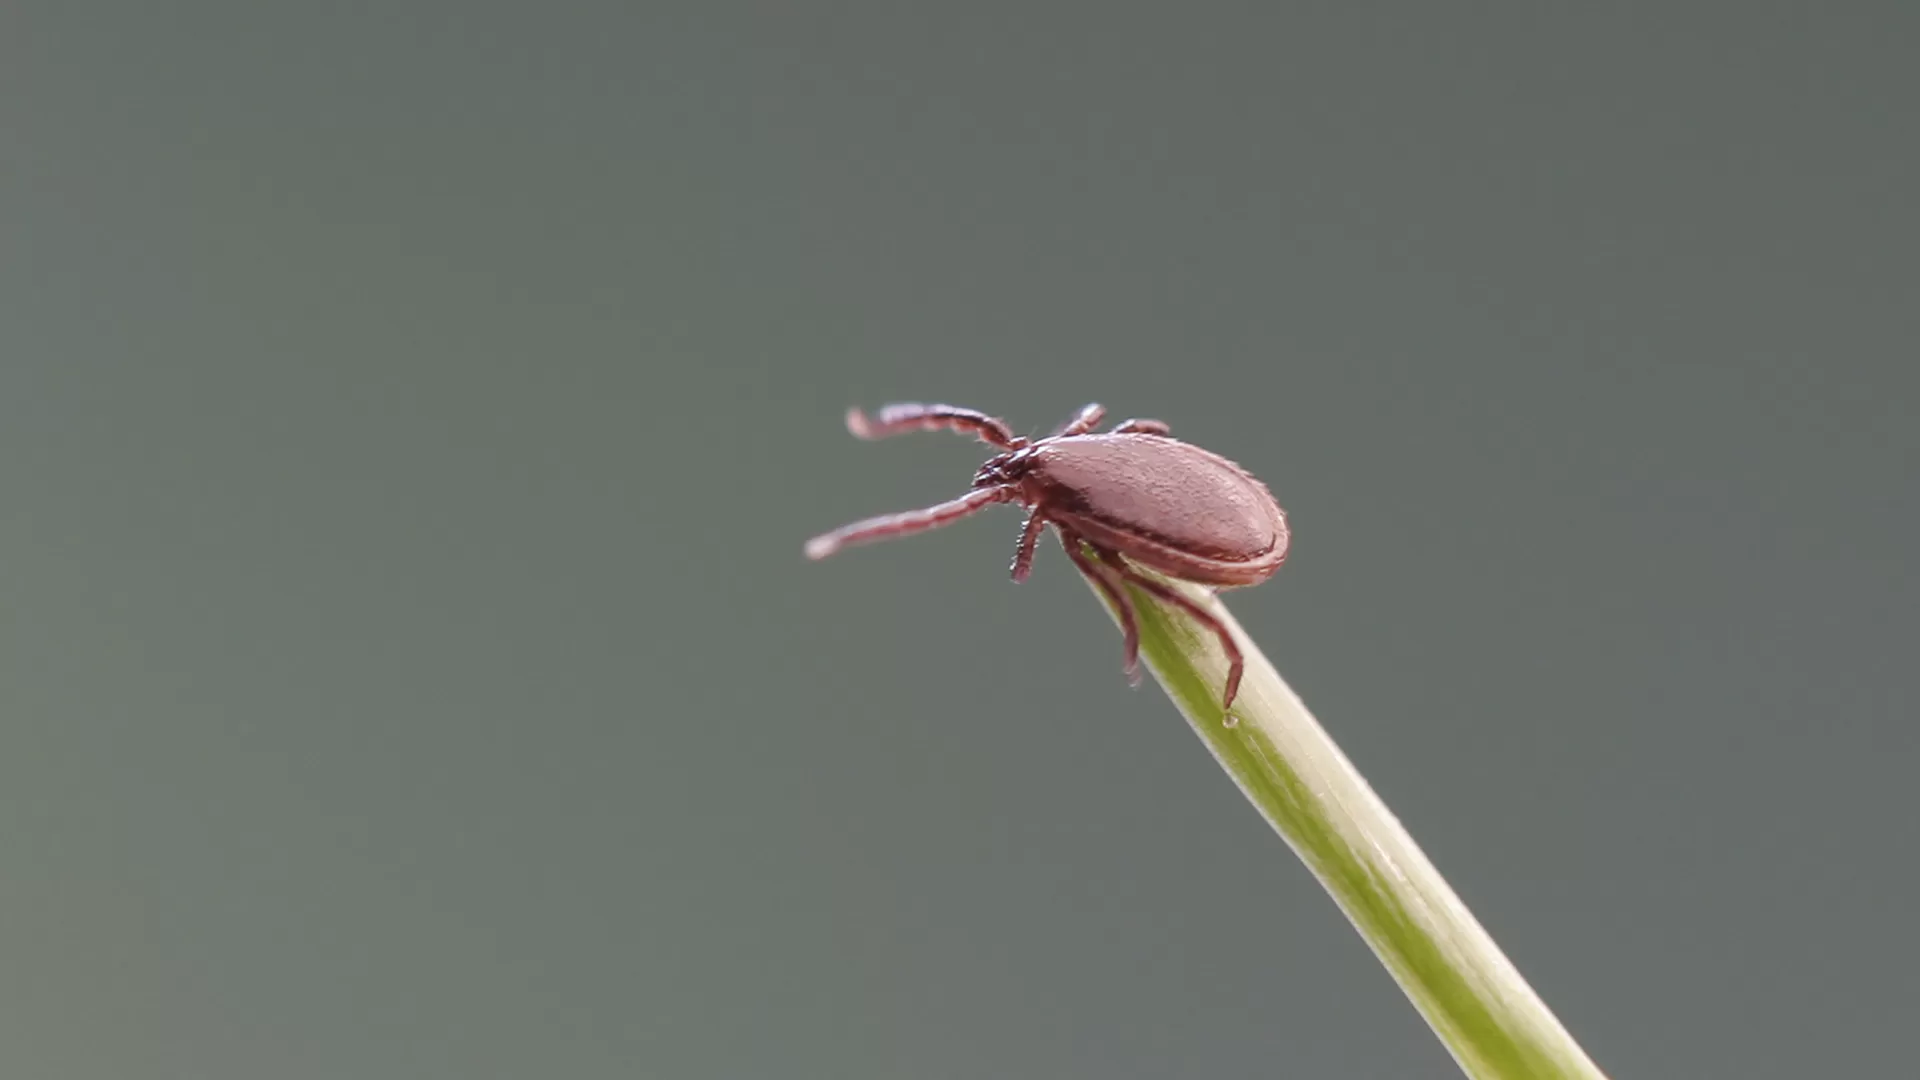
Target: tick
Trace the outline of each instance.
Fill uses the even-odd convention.
[[[1180,608],[1216,635],[1230,662],[1222,705],[1231,709],[1245,668],[1241,652],[1227,629],[1208,609],[1139,568],[1215,589],[1255,585],[1275,574],[1290,547],[1286,515],[1265,486],[1234,462],[1172,437],[1165,422],[1132,418],[1101,434],[1094,432],[1106,410],[1092,403],[1049,436],[1035,439],[1015,435],[1007,422],[973,410],[938,404],[894,404],[870,417],[855,407],[845,415],[853,436],[869,441],[909,432],[944,429],[974,436],[1001,451],[979,468],[966,495],[927,508],[862,520],[809,540],[804,551],[814,561],[848,546],[912,534],[948,525],[997,503],[1016,503],[1029,508],[1010,569],[1016,583],[1029,577],[1039,535],[1051,524],[1069,558],[1113,604],[1123,633],[1124,670],[1131,681],[1138,682],[1139,621],[1124,585],[1129,584]]]

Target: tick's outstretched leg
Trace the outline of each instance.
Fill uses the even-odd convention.
[[[1191,617],[1216,635],[1230,662],[1224,690],[1223,709],[1230,710],[1237,695],[1244,670],[1244,660],[1241,651],[1224,624],[1205,607],[1160,580],[1145,575],[1112,551],[1097,548],[1104,562],[1112,565],[1116,573],[1127,581],[1152,594],[1185,610]]]
[[[956,499],[923,509],[865,519],[813,538],[806,544],[805,551],[810,560],[822,559],[848,546],[917,533],[947,525],[996,503],[1007,501],[1012,497],[1007,488],[978,488]]]
[[[1123,634],[1123,663],[1126,676],[1131,684],[1138,685],[1140,680],[1138,661],[1139,637],[1137,615],[1118,573],[1104,562],[1089,558],[1085,552],[1082,539],[1062,529],[1059,534],[1063,548],[1081,572],[1097,586],[1113,605]]]
[[[1075,436],[1085,434],[1093,430],[1104,416],[1106,411],[1099,403],[1085,405],[1074,417],[1055,431],[1051,437]]]
[[[973,434],[984,442],[1005,449],[1017,449],[1027,444],[1027,439],[1015,435],[1006,422],[975,410],[939,404],[900,403],[885,406],[870,418],[857,407],[849,409],[846,415],[846,425],[850,433],[863,440],[880,439],[909,432],[948,429],[964,434]]]
[[[1171,435],[1170,426],[1164,422],[1159,420],[1134,418],[1124,421],[1113,428],[1111,434],[1147,434],[1165,436]]]
[[[1016,554],[1011,566],[1012,579],[1017,583],[1025,581],[1030,574],[1037,542],[1046,523],[1046,519],[1041,507],[1036,506],[1029,512],[1017,545]]]

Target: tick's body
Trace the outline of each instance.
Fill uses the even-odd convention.
[[[939,405],[893,405],[870,420],[857,409],[847,413],[849,431],[869,440],[910,431],[947,428],[970,433],[1003,450],[980,468],[967,495],[926,509],[865,520],[813,539],[806,547],[809,557],[819,560],[845,546],[941,527],[995,503],[1015,502],[1031,508],[1011,569],[1016,582],[1027,577],[1041,528],[1053,524],[1068,555],[1114,605],[1123,631],[1127,672],[1135,677],[1138,647],[1137,618],[1122,583],[1129,583],[1182,608],[1217,634],[1230,660],[1224,705],[1232,706],[1243,668],[1239,649],[1223,625],[1203,606],[1137,568],[1216,588],[1246,586],[1267,580],[1285,560],[1290,539],[1285,515],[1263,484],[1227,459],[1172,438],[1165,423],[1132,419],[1103,434],[1090,434],[1105,410],[1090,404],[1052,436],[1032,440],[1014,435],[1004,422],[974,411]]]
[[[1122,551],[1129,559],[1172,577],[1215,586],[1246,586],[1264,581],[1280,566],[1286,554],[1288,534],[1284,515],[1264,486],[1233,463],[1197,447],[1155,433],[1074,435],[1045,441],[1023,453],[1032,454],[1030,470],[1019,484],[1024,505],[1046,508],[1047,519],[1068,528],[1094,545]]]

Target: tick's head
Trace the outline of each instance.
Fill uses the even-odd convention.
[[[1025,447],[997,455],[982,465],[976,473],[972,485],[975,489],[1018,485],[1029,475],[1035,466],[1035,447]]]

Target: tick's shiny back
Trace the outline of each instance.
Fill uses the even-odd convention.
[[[1095,523],[1197,556],[1234,564],[1270,557],[1287,536],[1284,519],[1265,487],[1233,462],[1198,447],[1168,437],[1136,434],[1099,434],[1049,440],[1032,449],[1033,463],[1023,487],[1053,514]]]

